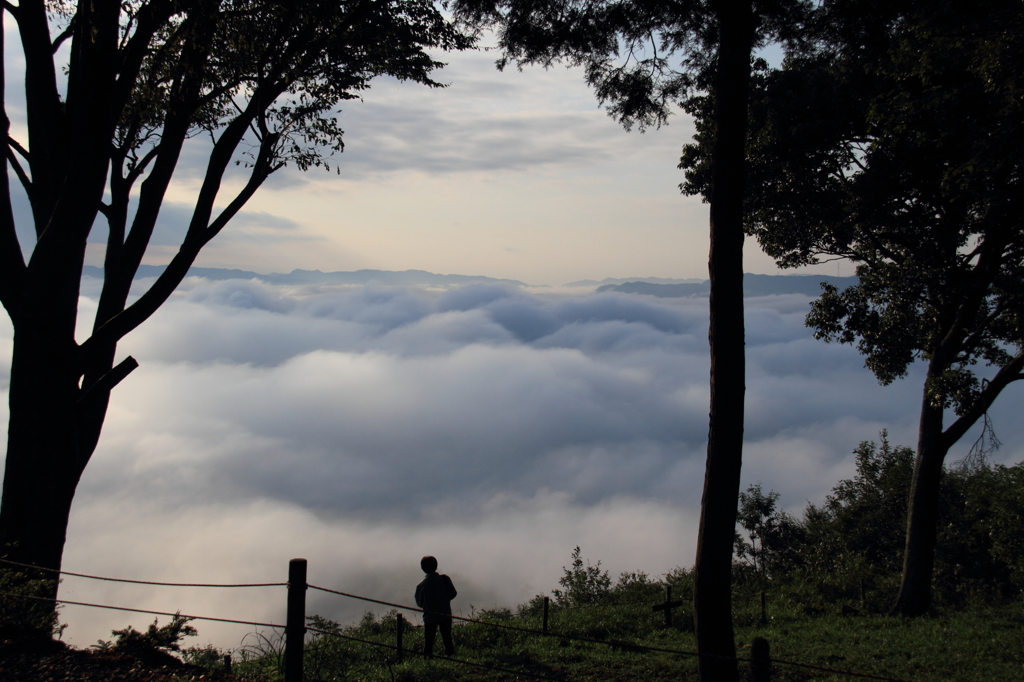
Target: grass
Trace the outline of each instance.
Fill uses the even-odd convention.
[[[627,595],[614,593],[595,604],[568,608],[552,606],[548,630],[566,637],[546,637],[473,623],[455,625],[456,659],[474,662],[465,666],[443,658],[425,659],[414,653],[422,650],[421,627],[404,631],[405,660],[398,663],[394,646],[397,622],[393,611],[378,618],[369,613],[360,624],[346,627],[314,617],[312,627],[387,645],[378,647],[326,635],[308,635],[305,659],[306,680],[332,681],[401,682],[530,680],[534,676],[581,682],[609,682],[613,680],[677,681],[698,679],[695,657],[634,648],[638,646],[693,652],[696,648],[691,619],[677,610],[673,628],[661,626],[662,614],[653,614],[650,607],[664,598],[657,585],[650,584]],[[907,619],[876,615],[842,616],[837,613],[809,615],[791,601],[769,599],[769,622],[760,624],[760,612],[739,600],[735,613],[737,657],[747,658],[752,638],[760,636],[770,641],[772,658],[911,681],[951,680],[959,682],[1024,680],[1024,654],[1019,633],[1024,632],[1024,602],[945,613],[926,618]],[[279,644],[265,639],[240,660],[233,671],[240,679],[279,680]],[[535,602],[516,613],[505,610],[476,612],[473,617],[485,622],[539,630],[542,622]],[[773,681],[811,681],[854,680],[859,678],[776,663]],[[497,672],[484,666],[514,669],[518,674]],[[741,662],[741,679],[746,679],[747,663]],[[579,641],[573,637],[592,639],[600,643]]]

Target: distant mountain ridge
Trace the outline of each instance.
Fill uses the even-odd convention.
[[[210,280],[257,279],[270,284],[309,284],[364,285],[374,282],[384,285],[423,285],[448,286],[475,283],[507,284],[517,286],[526,286],[522,281],[493,278],[484,276],[444,275],[420,270],[390,271],[366,269],[355,271],[324,272],[317,270],[294,270],[289,273],[275,273],[265,274],[235,269],[191,267],[188,274]],[[136,278],[158,277],[166,266],[140,265]],[[87,265],[83,270],[83,276],[102,278],[103,268]]]
[[[801,294],[815,297],[821,294],[821,283],[826,282],[834,285],[841,290],[858,283],[857,277],[841,277],[822,275],[762,275],[745,273],[744,278],[744,297],[789,294]],[[621,284],[611,284],[599,287],[596,292],[615,291],[625,293],[651,295],[663,298],[676,298],[709,296],[710,290],[710,283],[708,279],[698,283],[659,284],[642,281],[634,281]]]
[[[582,280],[568,283],[562,286],[569,287],[579,287],[602,286],[619,285],[638,282],[662,285],[689,284],[698,283],[704,281],[699,278],[676,279],[670,278],[648,277],[634,277],[630,278],[606,278],[600,281],[594,280]]]
[[[188,274],[210,280],[253,279],[276,285],[318,284],[335,285],[363,285],[374,283],[387,286],[457,286],[474,283],[528,286],[521,281],[488,277],[450,274],[437,274],[421,270],[391,271],[370,269],[329,272],[296,269],[289,273],[274,273],[266,274],[236,269],[192,267]],[[614,291],[624,293],[651,295],[662,298],[698,297],[710,295],[709,280],[653,278],[586,280],[563,285],[567,287],[586,287],[598,285],[596,292]],[[828,282],[842,289],[858,282],[856,277],[840,277],[821,275],[766,275],[744,274],[745,297],[796,293],[811,296],[820,294],[820,282]],[[165,266],[141,265],[136,278],[158,277],[163,271]],[[104,269],[94,266],[85,266],[82,275],[102,279]]]

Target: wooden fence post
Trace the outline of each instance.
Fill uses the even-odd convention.
[[[769,682],[771,675],[771,663],[769,642],[765,639],[761,637],[756,637],[752,643],[750,660],[750,673],[749,678],[750,682]]]
[[[225,670],[226,674],[230,675],[232,672],[232,658],[230,654],[225,654],[223,658],[224,662]]]
[[[403,640],[404,620],[403,615],[399,613],[396,617],[396,625],[397,633],[396,638],[397,660],[399,663],[403,663]]]
[[[543,612],[542,631],[545,636],[548,632],[549,608],[549,597],[545,596],[543,604]]]
[[[303,655],[305,628],[305,595],[307,587],[307,560],[303,558],[296,558],[289,561],[289,570],[284,664],[285,668],[285,682],[303,682]]]

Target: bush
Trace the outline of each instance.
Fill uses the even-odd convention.
[[[227,653],[215,647],[210,643],[202,647],[197,646],[185,648],[181,650],[182,658],[186,663],[211,670],[223,670],[225,666],[224,658]]]
[[[572,556],[573,562],[571,568],[563,567],[564,575],[558,582],[566,589],[562,590],[556,589],[552,591],[557,604],[563,606],[579,606],[595,603],[610,593],[611,581],[608,571],[600,571],[600,561],[595,565],[591,565],[588,560],[585,565],[581,555],[581,550],[578,545],[573,551]]]
[[[747,532],[747,538],[737,535],[734,585],[738,596],[749,601],[770,582],[775,595],[792,601],[807,613],[828,612],[844,602],[856,602],[866,611],[883,612],[890,608],[900,585],[908,501],[915,457],[913,449],[891,445],[884,430],[879,443],[864,441],[855,450],[857,470],[854,478],[838,481],[822,506],[808,505],[801,520],[795,521],[776,509],[777,492],[763,493],[758,485],[741,494],[738,524]],[[961,608],[968,605],[1008,603],[1024,592],[1024,463],[1012,467],[992,466],[976,459],[965,465],[946,470],[941,481],[939,519],[934,579],[935,604]]]
[[[111,631],[117,637],[114,642],[99,640],[94,647],[103,650],[110,650],[133,653],[158,651],[171,652],[181,651],[180,642],[185,637],[197,635],[197,630],[188,624],[192,619],[176,613],[170,622],[158,628],[158,618],[151,623],[145,633],[137,631],[130,625],[123,629]]]
[[[0,637],[13,637],[27,635],[46,637],[59,637],[66,626],[59,623],[57,609],[52,601],[40,601],[52,597],[55,584],[55,580],[33,579],[24,573],[15,570],[0,568],[0,592],[14,596],[0,596]]]

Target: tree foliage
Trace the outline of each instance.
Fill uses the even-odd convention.
[[[43,600],[56,589],[56,582],[52,580],[33,578],[22,571],[0,565],[0,626],[0,638],[5,639],[22,636],[48,637],[60,634],[66,626],[58,622],[58,614],[52,605]]]
[[[169,622],[159,627],[159,619],[154,619],[145,632],[140,632],[129,625],[122,629],[111,631],[116,637],[114,641],[99,640],[94,647],[106,651],[131,652],[142,652],[156,650],[161,650],[167,652],[181,652],[181,641],[186,637],[197,635],[197,629],[188,623],[193,619],[176,613]]]
[[[941,517],[936,565],[936,589],[941,602],[957,605],[968,604],[979,600],[1007,601],[1019,596],[1024,589],[1024,463],[1009,467],[999,464],[991,465],[983,462],[972,466],[960,465],[949,470],[943,484]]]
[[[859,592],[866,590],[891,589],[893,577],[900,574],[908,500],[915,451],[903,446],[892,446],[884,430],[880,435],[880,444],[864,440],[854,451],[856,458],[856,473],[853,478],[841,480],[834,488],[821,507],[809,504],[803,516],[808,548],[804,551],[807,566],[816,574],[835,576],[835,581]]]
[[[994,0],[966,5],[951,0],[940,3],[901,2],[872,17],[858,14],[854,3],[828,2],[816,40],[774,72],[761,63],[752,94],[746,228],[784,268],[842,258],[858,263],[859,284],[841,292],[829,286],[807,317],[818,338],[856,344],[881,383],[904,376],[913,361],[942,355],[943,370],[929,379],[933,402],[971,416],[994,390],[974,370],[979,361],[1019,374],[1024,252],[1022,241],[1022,91],[1018,67],[1024,44],[1024,23],[1018,3]],[[710,182],[708,131],[712,123],[709,99],[692,97],[685,105],[697,117],[698,141],[684,150],[685,192],[708,194]]]
[[[521,2],[514,0],[459,0],[452,3],[462,21],[474,27],[494,27],[502,53],[497,62],[497,67],[538,65],[549,68],[557,64],[583,68],[586,81],[608,113],[628,130],[635,125],[641,130],[667,124],[677,103],[693,95],[714,89],[723,12],[728,5],[706,0],[658,0],[654,2],[636,2],[632,0],[555,0],[548,2]],[[754,49],[774,41],[796,44],[801,38],[812,4],[803,0],[772,0],[757,3],[755,24],[749,28]]]
[[[857,469],[853,477],[839,481],[821,505],[808,504],[800,518],[789,517],[778,509],[779,494],[752,485],[744,496],[746,513],[737,521],[741,528],[760,526],[765,529],[780,528],[788,521],[793,526],[787,534],[775,533],[772,541],[762,543],[761,553],[773,584],[798,587],[809,609],[853,602],[870,611],[886,611],[899,588],[905,527],[915,456],[912,448],[891,445],[884,430],[878,443],[864,440],[854,451]],[[936,556],[935,595],[939,606],[957,608],[1005,603],[1018,599],[1024,589],[1024,463],[1011,466],[969,460],[947,468],[940,490],[939,537]],[[750,569],[751,542],[737,544],[736,561],[739,569]]]
[[[563,576],[559,579],[559,583],[564,589],[556,589],[552,591],[557,604],[564,606],[580,606],[597,602],[610,592],[612,582],[608,572],[600,569],[601,561],[594,565],[584,561],[581,554],[581,550],[578,545],[572,552],[572,567],[563,567]]]
[[[737,519],[742,532],[737,532],[735,540],[735,555],[741,566],[749,569],[757,578],[763,590],[772,579],[790,571],[802,561],[797,552],[803,530],[799,523],[786,512],[776,507],[780,495],[775,491],[764,492],[759,482],[740,493]]]

